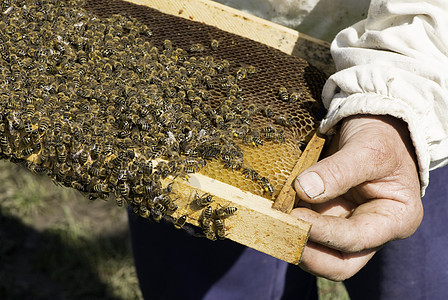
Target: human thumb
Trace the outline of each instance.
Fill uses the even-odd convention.
[[[390,159],[381,147],[365,147],[365,145],[355,145],[358,143],[351,143],[345,145],[338,151],[308,168],[297,177],[294,183],[295,189],[300,199],[313,203],[320,203],[344,194],[350,189],[364,182],[378,178],[385,174],[392,168]]]

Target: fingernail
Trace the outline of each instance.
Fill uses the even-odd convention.
[[[315,172],[310,172],[303,175],[299,175],[297,178],[297,181],[307,196],[311,198],[312,199],[317,197],[321,195],[325,192],[325,186],[323,181],[321,177]]]

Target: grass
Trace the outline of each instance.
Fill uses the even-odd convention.
[[[22,167],[0,159],[0,299],[116,299],[137,300],[142,299],[134,267],[129,239],[126,210],[117,207],[112,201],[108,202],[99,200],[91,202],[74,190],[55,185],[49,178],[31,173]],[[349,300],[343,284],[318,278],[319,300]]]
[[[318,291],[319,299],[322,300],[348,300],[350,299],[343,283],[339,282],[335,282],[322,278],[318,278],[317,285],[318,283]]]
[[[49,178],[32,174],[23,168],[6,161],[0,161],[0,249],[0,299],[142,299],[139,289],[131,252],[127,223],[126,209],[120,209],[113,203],[101,201],[90,202],[78,192],[54,184]]]

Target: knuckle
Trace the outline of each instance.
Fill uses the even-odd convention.
[[[351,189],[350,182],[350,175],[343,164],[336,162],[338,161],[331,160],[326,163],[325,169],[325,176],[326,186],[329,185],[330,189],[329,194],[326,193],[328,197],[334,196],[331,190],[337,191],[339,195],[346,192],[350,187]]]

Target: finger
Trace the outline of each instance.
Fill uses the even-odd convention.
[[[357,203],[348,200],[344,197],[339,197],[323,203],[319,203],[311,204],[309,208],[310,208],[314,211],[324,215],[330,215],[340,217],[347,218],[351,215],[354,210],[358,205]],[[303,202],[307,203],[304,200]]]
[[[365,182],[380,178],[392,172],[395,167],[396,163],[391,156],[387,155],[385,151],[376,144],[371,146],[365,145],[361,147],[351,144],[347,144],[334,154],[318,162],[301,173],[294,182],[294,187],[299,197],[304,200],[313,203],[325,202],[326,200],[334,198],[345,193],[351,188]]]
[[[414,208],[406,205],[402,203],[390,200],[376,200],[359,206],[348,218],[328,215],[323,215],[305,208],[297,208],[292,211],[290,215],[312,223],[309,240],[331,248],[347,252],[356,252],[377,247],[391,240],[405,238],[411,235],[417,228],[421,221],[422,213],[413,211]]]
[[[309,242],[303,251],[300,267],[306,271],[325,278],[336,281],[341,281],[349,278],[358,272],[372,257],[380,247],[355,253],[345,253],[337,250],[331,249],[313,242]]]

